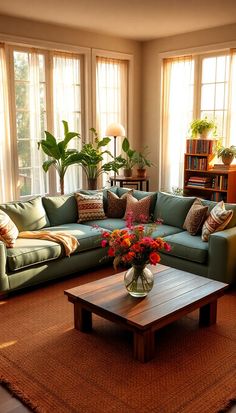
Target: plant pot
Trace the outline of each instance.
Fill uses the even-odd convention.
[[[210,131],[211,130],[207,129],[205,130],[201,133],[199,135],[200,139],[207,139],[209,135]]]
[[[221,158],[224,165],[230,165],[232,162],[234,158],[234,155],[222,155]]]
[[[139,169],[138,167],[137,172],[137,177],[141,178],[145,178],[146,176],[146,169]]]
[[[89,190],[96,190],[97,188],[97,178],[87,178],[87,185]]]
[[[147,265],[134,265],[125,273],[124,278],[124,280],[125,286],[130,295],[134,297],[144,297],[150,292],[153,287],[154,282],[154,278],[153,273],[145,266]]]
[[[127,177],[131,177],[132,175],[132,169],[130,168],[124,168],[124,172],[123,170],[124,174],[124,176]]]

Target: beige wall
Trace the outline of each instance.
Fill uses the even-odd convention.
[[[38,40],[49,41],[83,47],[101,49],[118,52],[132,54],[134,61],[134,75],[133,94],[132,98],[133,104],[133,136],[130,136],[130,139],[135,142],[135,145],[139,146],[141,137],[141,54],[141,43],[134,41],[116,37],[102,35],[95,33],[80,30],[63,26],[41,23],[33,21],[5,16],[0,15],[0,42],[1,40],[1,34],[16,36],[34,39]]]
[[[143,65],[142,88],[142,132],[143,142],[151,148],[152,159],[158,166],[160,129],[160,111],[161,89],[161,58],[160,53],[179,51],[185,50],[186,53],[202,50],[209,50],[222,43],[226,42],[226,46],[230,47],[236,39],[236,24],[217,28],[199,31],[176,36],[172,36],[143,43],[143,50],[142,55]],[[151,189],[156,190],[158,187],[158,167],[150,169],[151,185]],[[214,45],[211,47],[208,45]]]

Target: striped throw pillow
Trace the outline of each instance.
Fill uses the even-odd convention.
[[[94,220],[102,219],[106,218],[104,211],[103,204],[103,192],[98,192],[92,195],[87,195],[79,193],[76,193],[75,195],[77,202],[78,210],[78,214],[79,218],[77,222],[87,221]]]
[[[19,232],[16,226],[9,216],[4,212],[0,210],[0,240],[5,243],[6,247],[9,248],[13,247],[18,236]]]
[[[225,206],[223,201],[220,201],[220,202],[216,204],[214,208],[210,211],[210,213],[208,217],[204,223],[202,229],[202,240],[204,241],[208,241],[209,235],[215,232],[223,230],[228,224],[230,221],[233,215],[233,210],[227,210],[226,211]]]

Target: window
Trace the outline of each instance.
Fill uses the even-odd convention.
[[[234,117],[236,110],[236,99],[233,92],[236,83],[236,65],[235,51],[203,55],[164,59],[163,62],[163,88],[162,111],[162,150],[160,158],[161,168],[160,180],[160,188],[168,191],[172,191],[174,187],[183,187],[183,155],[185,151],[186,137],[189,136],[189,127],[190,121],[194,118],[204,118],[205,116],[216,121],[218,138],[220,138],[223,145],[229,145],[236,144],[236,136],[234,132],[236,129],[236,124]]]
[[[1,187],[3,191],[2,200],[10,200],[39,194],[59,192],[59,183],[55,168],[51,168],[46,175],[42,168],[42,164],[46,157],[42,151],[38,149],[38,142],[45,137],[44,131],[49,130],[55,137],[64,138],[64,132],[62,120],[68,121],[70,131],[82,132],[84,119],[83,106],[84,86],[81,81],[82,73],[83,59],[81,55],[72,53],[56,52],[47,50],[24,47],[5,46],[0,48],[0,115],[3,121],[1,123],[2,141],[0,145],[4,145],[5,156],[0,156],[0,168],[3,172],[2,183]],[[65,177],[65,192],[71,192],[77,190],[82,185],[82,174],[79,166],[72,166]],[[75,139],[70,142],[71,147],[80,149],[81,143],[80,139]],[[5,70],[5,66],[9,67],[10,71]],[[8,162],[6,169],[6,158]]]
[[[96,109],[96,123],[100,136],[105,136],[106,127],[111,123],[121,123],[127,132],[128,125],[127,124],[128,100],[128,61],[124,60],[102,57],[97,57],[96,62],[96,101],[97,105]],[[117,139],[117,154],[121,153],[121,147],[122,141],[121,139]],[[114,155],[114,142],[111,141],[108,149]],[[103,177],[103,183],[105,186],[108,177]],[[107,161],[112,158],[107,156]]]

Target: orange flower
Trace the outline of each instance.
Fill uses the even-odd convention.
[[[159,261],[160,263],[160,258],[159,254],[158,254],[155,252],[151,252],[149,255],[149,259],[151,264],[156,265]]]

